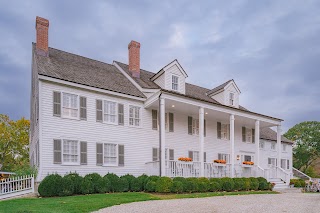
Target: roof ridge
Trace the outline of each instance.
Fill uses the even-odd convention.
[[[130,66],[128,64],[114,60],[114,62],[124,64],[122,65]],[[141,69],[140,67],[140,70],[154,74],[156,73],[149,71],[145,69]]]
[[[101,61],[94,59],[84,56],[80,55],[70,52],[69,52],[59,49],[53,47],[49,47],[47,48],[51,49],[65,53],[79,57],[93,61],[100,63],[105,64],[112,66],[114,65],[112,64],[110,64],[106,62]],[[31,42],[35,45],[37,43],[33,42]]]

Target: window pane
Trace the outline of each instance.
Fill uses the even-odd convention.
[[[63,161],[66,162],[70,162],[74,163],[78,162],[78,141],[68,140],[64,140],[63,143]]]

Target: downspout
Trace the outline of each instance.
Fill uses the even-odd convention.
[[[162,150],[161,149],[161,130],[162,132],[160,122],[161,122],[160,111],[160,100],[162,93],[161,91],[160,94],[158,98],[159,102],[158,109],[159,114],[158,112],[159,128],[159,151],[160,149],[159,154],[159,176],[161,176],[161,170],[162,166],[161,155]]]

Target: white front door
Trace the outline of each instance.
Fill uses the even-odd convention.
[[[276,158],[268,158],[269,175],[269,178],[277,178],[276,170],[277,160]]]

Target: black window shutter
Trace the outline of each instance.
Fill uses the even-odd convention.
[[[174,114],[173,113],[169,113],[169,132],[174,132]]]
[[[118,104],[118,125],[124,125],[124,105],[122,104]]]
[[[204,162],[206,162],[206,152],[204,152]]]
[[[158,161],[159,160],[158,157],[158,148],[153,148],[152,151],[152,161]]]
[[[87,165],[87,142],[81,141],[80,144],[80,164],[83,165]]]
[[[246,127],[242,127],[242,142],[246,142]]]
[[[252,143],[255,143],[255,129],[252,129]]]
[[[221,139],[221,122],[217,122],[217,138],[220,139]]]
[[[53,92],[53,115],[59,117],[61,117],[61,93],[59,92]]]
[[[152,110],[152,128],[153,130],[157,130],[158,128],[158,115],[157,110]]]
[[[188,116],[188,134],[191,135],[192,135],[192,117],[190,116]]]
[[[174,150],[173,149],[169,149],[169,160],[174,160]]]
[[[188,153],[188,157],[192,159],[193,161],[193,151],[189,151]]]
[[[204,137],[206,137],[206,120],[204,118]]]
[[[61,162],[61,140],[54,140],[54,164],[61,164],[62,160]]]
[[[96,100],[96,121],[98,122],[102,122],[103,120],[102,105],[102,100]]]
[[[87,101],[86,97],[80,97],[80,119],[83,120],[87,120]]]
[[[124,153],[125,155],[124,150],[124,145],[118,145],[118,165],[120,166],[124,166]]]
[[[101,143],[97,143],[96,146],[96,164],[100,166],[103,165],[103,144]]]

